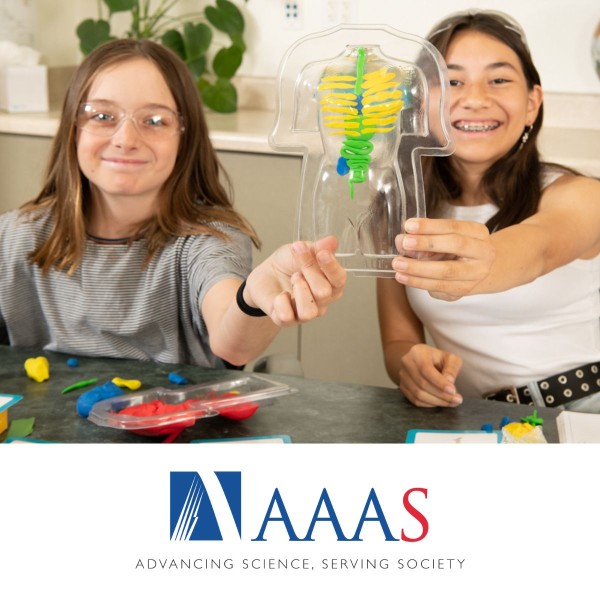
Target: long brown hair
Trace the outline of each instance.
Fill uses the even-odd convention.
[[[527,142],[521,146],[521,137],[510,150],[487,170],[482,179],[482,190],[500,210],[486,223],[490,231],[501,229],[513,224],[518,223],[537,212],[542,191],[541,178],[544,165],[541,161],[537,145],[537,140],[543,121],[543,104],[541,104],[536,118],[530,129]],[[542,82],[534,64],[523,33],[519,25],[501,14],[492,12],[467,12],[451,15],[436,26],[427,39],[445,56],[452,40],[457,33],[463,31],[477,31],[495,38],[513,50],[519,59],[530,91]],[[425,157],[423,161],[424,180],[426,193],[428,214],[434,214],[441,201],[459,198],[462,192],[461,184],[453,169],[450,157]],[[568,168],[552,165],[566,172],[574,172]]]
[[[249,235],[257,248],[261,246],[254,229],[233,207],[231,199],[231,183],[219,162],[209,137],[205,116],[194,81],[186,65],[171,51],[158,43],[147,40],[120,39],[103,44],[86,57],[73,75],[63,104],[61,120],[50,154],[44,185],[38,196],[23,206],[21,211],[36,216],[41,208],[49,210],[52,217],[52,229],[50,235],[30,256],[30,260],[46,272],[52,267],[72,273],[81,261],[86,240],[85,215],[91,196],[90,184],[79,168],[76,145],[76,121],[80,104],[84,102],[95,77],[101,71],[113,65],[140,58],[150,61],[158,68],[171,92],[183,121],[184,130],[181,134],[177,156],[173,170],[163,187],[156,215],[140,225],[134,237],[147,239],[148,260],[175,236],[198,234],[208,234],[224,238],[225,234],[215,226],[215,222],[226,223]]]

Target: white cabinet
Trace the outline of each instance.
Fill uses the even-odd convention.
[[[27,136],[15,134],[3,133],[0,137],[0,213],[19,206],[39,193],[42,184],[44,172],[51,145],[52,139],[47,137]]]

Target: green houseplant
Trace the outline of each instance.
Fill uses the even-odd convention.
[[[98,0],[98,20],[86,19],[79,24],[76,30],[82,53],[86,55],[99,45],[116,37],[111,33],[111,20],[116,13],[129,13],[131,23],[124,35],[128,37],[153,39],[175,51],[186,63],[196,79],[198,89],[205,105],[215,111],[225,113],[235,112],[237,108],[237,92],[231,80],[240,66],[246,49],[243,37],[245,22],[242,14],[236,5],[228,0],[216,0],[212,5],[200,0],[198,4],[205,5],[202,12],[173,16],[172,10],[179,0],[127,0]],[[230,45],[222,47],[212,55],[208,53],[214,40],[214,29],[223,32],[229,39]]]

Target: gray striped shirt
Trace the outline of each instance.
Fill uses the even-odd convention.
[[[0,340],[15,346],[36,346],[69,354],[155,360],[160,362],[197,364],[205,366],[221,366],[222,362],[210,351],[207,331],[200,309],[204,296],[213,284],[227,278],[245,279],[251,268],[251,242],[245,234],[225,225],[218,226],[230,236],[228,242],[209,235],[194,235],[177,238],[157,253],[147,267],[143,268],[146,252],[145,240],[135,241],[130,245],[108,245],[87,241],[81,264],[72,275],[53,269],[44,276],[37,266],[29,264],[27,257],[48,235],[52,227],[51,218],[47,215],[35,221],[20,217],[17,210],[0,215]]]

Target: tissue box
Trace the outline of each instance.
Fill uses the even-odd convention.
[[[47,66],[43,65],[21,66],[11,65],[0,68],[0,109],[12,112],[47,112],[49,108]]]

